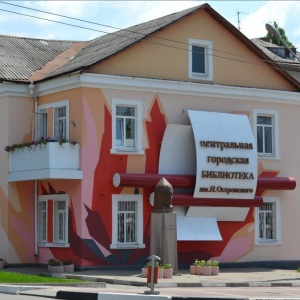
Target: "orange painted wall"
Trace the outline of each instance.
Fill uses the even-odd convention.
[[[216,84],[274,89],[277,90],[294,90],[294,88],[273,70],[257,57],[250,49],[245,46],[230,32],[223,27],[209,15],[204,11],[199,11],[190,16],[157,33],[144,41],[133,46],[129,49],[113,57],[90,69],[90,72],[117,75],[121,75],[184,81],[195,81],[188,78],[188,38],[204,40],[209,40],[213,42],[213,72],[214,74],[213,83]],[[201,82],[211,83],[206,80]],[[168,46],[157,45],[162,44]],[[244,61],[249,63],[242,63]]]

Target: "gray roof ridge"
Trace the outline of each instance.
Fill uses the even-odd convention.
[[[41,41],[56,42],[72,43],[83,42],[78,40],[73,40],[55,39],[44,38],[36,37],[30,37],[18,36],[10,35],[0,34],[0,38],[13,38],[17,39],[32,40],[38,41],[43,40]]]

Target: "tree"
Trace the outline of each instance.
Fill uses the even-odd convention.
[[[274,20],[273,24],[274,26],[279,32],[283,41],[291,48],[293,48],[295,47],[288,39],[283,28],[279,27],[277,23]],[[271,39],[272,43],[280,46],[284,46],[284,45],[280,39],[273,34],[268,32],[266,35],[266,38]]]

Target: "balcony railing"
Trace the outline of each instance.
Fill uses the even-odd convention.
[[[41,145],[33,146],[30,148],[27,147],[9,152],[9,170],[8,181],[11,182],[29,180],[58,179],[83,179],[83,173],[80,169],[80,158],[79,151],[80,149],[79,144],[74,145],[69,143],[65,143],[61,144],[57,142],[51,142]]]

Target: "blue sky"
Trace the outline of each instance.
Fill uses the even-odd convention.
[[[120,28],[124,28],[197,5],[207,3],[214,9],[235,26],[238,27],[238,12],[240,12],[240,20],[241,32],[249,38],[261,37],[266,34],[265,23],[276,21],[280,27],[284,28],[289,39],[300,51],[300,24],[299,20],[300,12],[300,1],[0,1],[0,34],[50,39],[83,40],[89,40],[109,32],[115,31],[115,29],[103,26],[68,19],[61,17],[30,10],[24,8],[6,4],[4,2],[12,4],[62,15]],[[45,18],[60,22],[81,26],[89,29],[78,28],[66,25],[20,15],[11,13],[6,11],[11,11],[23,14],[32,15],[41,18]]]

